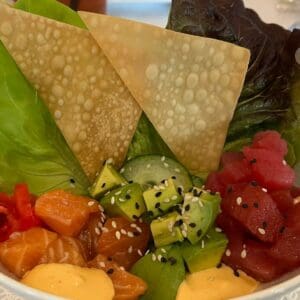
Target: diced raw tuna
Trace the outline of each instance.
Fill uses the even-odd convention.
[[[280,229],[283,225],[283,218],[274,201],[261,187],[250,184],[239,184],[233,186],[232,191],[227,193],[221,204],[223,211],[238,221],[252,234],[260,240],[266,242],[272,242],[276,241]]]
[[[286,141],[282,139],[280,134],[276,131],[274,131],[268,130],[270,131],[265,131],[257,133],[254,137],[252,144],[253,149],[254,148],[258,148],[270,150],[277,153],[278,154],[282,157],[283,157],[288,153],[288,149]]]
[[[219,172],[212,172],[208,177],[205,184],[205,188],[215,193],[219,192],[222,197],[226,194],[226,186],[220,181],[219,176]]]
[[[270,192],[270,195],[275,202],[278,208],[282,214],[286,214],[289,209],[293,208],[294,204],[293,203],[293,198],[290,190],[277,190],[279,191],[274,191]]]
[[[275,190],[290,189],[293,185],[295,181],[296,176],[294,171],[280,156],[280,155],[270,150],[262,149],[256,149],[248,147],[243,148],[243,152],[246,158],[251,165],[253,175],[256,181],[269,190]]]

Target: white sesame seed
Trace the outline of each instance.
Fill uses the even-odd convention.
[[[168,181],[166,180],[164,184],[165,184],[166,187],[170,186],[169,185]]]
[[[193,199],[193,196],[190,194],[186,194],[184,198],[184,199],[188,201],[189,200]]]
[[[104,262],[100,262],[99,264],[101,268],[105,268],[106,266]]]
[[[162,255],[158,255],[157,257],[158,261],[161,261],[162,257]]]
[[[120,197],[119,200],[121,202],[126,202],[126,199]]]
[[[176,168],[173,170],[178,173],[180,173],[180,169]]]
[[[93,206],[95,203],[95,201],[89,201],[88,204],[89,207]]]
[[[123,187],[127,185],[127,183],[121,183],[122,188]]]
[[[131,252],[132,254],[133,248],[131,245],[128,249],[128,253],[130,254]]]
[[[225,253],[225,255],[229,257],[231,254],[231,253],[230,249],[227,249]]]
[[[141,218],[139,218],[139,223],[143,223],[143,219]]]
[[[101,233],[99,228],[97,227],[95,227],[95,233],[98,235],[102,234]]]
[[[150,253],[150,249],[148,249],[145,253],[145,255],[148,255]]]
[[[203,239],[202,238],[201,245],[202,250],[205,246],[205,243]]]
[[[146,168],[148,169],[151,168],[151,164],[147,164]]]
[[[171,197],[171,201],[172,200],[174,201],[178,199],[178,195],[175,195]]]
[[[300,196],[299,196],[295,198],[294,199],[293,201],[294,205],[295,205],[299,203],[300,203]]]
[[[241,197],[237,197],[236,200],[237,205],[241,205],[242,203],[242,198]]]
[[[100,204],[99,203],[98,208],[100,211],[100,212],[104,212],[104,210]]]
[[[222,231],[222,229],[218,227],[217,228],[216,226],[215,231],[221,233]]]
[[[183,223],[182,226],[183,230],[186,231],[188,230],[187,224],[185,223]]]
[[[116,195],[120,195],[121,193],[121,191],[119,191],[114,194]]]
[[[121,174],[125,172],[125,168],[122,168],[120,171]]]
[[[247,253],[246,249],[243,249],[241,253],[241,258],[246,258],[247,254]]]
[[[266,233],[265,229],[262,228],[258,228],[258,232],[262,235],[265,235]]]
[[[103,234],[104,233],[108,233],[109,232],[108,228],[104,227],[102,229]]]
[[[157,258],[155,254],[152,254],[152,261],[155,262]]]
[[[169,167],[169,164],[168,163],[164,163],[164,167],[167,168]]]
[[[163,247],[161,250],[162,253],[166,254],[167,252]]]
[[[162,162],[166,161],[165,160],[165,156],[162,156],[161,159]]]
[[[287,163],[284,159],[282,162],[285,167],[287,164]]]
[[[199,200],[199,198],[197,197],[193,197],[192,200],[192,202],[198,202]]]
[[[120,240],[121,236],[121,233],[118,231],[116,231],[115,235],[118,240]]]
[[[117,223],[114,221],[112,221],[111,224],[113,228],[117,228]]]
[[[140,256],[143,256],[143,254],[141,250],[139,248],[137,252]]]
[[[181,232],[184,238],[185,237],[186,239],[187,235],[187,232],[184,230],[181,231]]]
[[[112,164],[113,162],[113,158],[108,158],[110,159],[107,159],[106,163],[108,164]]]
[[[134,236],[133,232],[128,231],[127,234],[127,236],[133,238]]]
[[[136,230],[140,233],[142,233],[142,229],[140,227],[136,227]]]
[[[127,235],[127,231],[123,229],[120,230],[121,234],[126,235]]]
[[[160,188],[156,185],[154,185],[153,188],[158,191],[160,191]]]
[[[98,222],[98,227],[102,228],[103,226],[104,225],[100,222]]]
[[[119,269],[123,271],[125,271],[125,268],[122,266],[120,266]]]
[[[133,223],[129,225],[131,226],[129,227],[136,228],[137,226],[137,224]]]
[[[199,199],[199,205],[200,207],[204,207],[203,203],[201,199]]]
[[[115,197],[113,196],[111,199],[111,204],[114,205],[115,201]]]
[[[269,191],[265,188],[262,188],[262,191],[266,193]]]
[[[169,200],[171,199],[167,198],[162,201],[165,203],[169,203],[171,201]]]

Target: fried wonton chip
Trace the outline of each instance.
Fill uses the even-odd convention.
[[[120,78],[88,31],[62,23],[5,6],[0,4],[0,38],[27,78],[35,87],[48,106],[64,136],[85,170],[92,181],[105,159],[113,158],[116,165],[120,166],[124,160],[140,116],[141,110]]]
[[[171,31],[153,26],[113,17],[83,12],[79,14],[133,95],[162,137],[180,161],[193,173],[207,172],[217,168],[229,125],[233,115],[243,84],[250,56],[250,52],[246,49],[222,41],[188,35]]]

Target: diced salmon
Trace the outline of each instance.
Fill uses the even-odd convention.
[[[86,251],[83,246],[79,240],[71,237],[66,237],[62,236],[50,243],[46,251],[39,261],[40,264],[55,263],[62,263],[80,266],[82,267],[86,266]]]
[[[98,212],[91,215],[88,221],[79,235],[78,238],[87,250],[88,258],[90,260],[94,258],[98,253],[98,247],[99,239],[102,233],[103,223],[104,225],[105,220],[105,216],[102,212]]]
[[[107,257],[111,257],[115,261],[121,266],[125,267],[126,270],[130,269],[133,265],[136,262],[144,255],[148,248],[148,244],[150,240],[151,235],[149,225],[145,223],[135,222],[128,221],[127,219],[120,217],[116,217],[107,219],[104,226],[102,235],[100,236],[98,248],[98,252],[103,255]]]
[[[50,243],[57,239],[57,234],[42,228],[36,227],[27,231],[13,234],[10,239],[0,244],[0,260],[3,265],[11,272],[18,277],[22,277],[26,272],[30,270],[38,264],[42,256]]]
[[[35,214],[53,230],[61,235],[70,236],[77,236],[88,220],[90,214],[99,211],[97,202],[89,198],[72,194],[63,190],[54,190],[56,191],[51,191],[39,197],[36,202],[35,207]]]
[[[95,259],[89,262],[88,265],[90,267],[101,269],[105,271],[110,277],[113,283],[115,290],[115,296],[112,300],[136,300],[147,291],[147,284],[140,278],[126,271],[111,259],[109,259],[102,255],[97,255]]]

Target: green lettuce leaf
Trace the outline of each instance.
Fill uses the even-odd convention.
[[[36,91],[32,88],[14,62],[1,42],[0,45],[0,133],[0,139],[1,143],[0,152],[0,190],[6,192],[11,192],[17,182],[24,182],[28,184],[31,192],[38,195],[49,190],[59,188],[71,190],[75,193],[81,194],[85,194],[89,185],[88,180],[75,157],[60,132],[47,108],[38,96]]]
[[[15,8],[29,12],[35,14],[56,20],[62,22],[82,28],[87,28],[77,13],[70,8],[55,0],[18,0],[15,4]]]
[[[167,28],[181,32],[223,40],[247,48],[251,50],[251,59],[244,87],[228,133],[228,143],[244,137],[249,137],[258,130],[268,127],[272,127],[284,118],[291,102],[289,94],[289,88],[294,66],[294,53],[290,46],[291,42],[296,36],[292,32],[277,25],[264,23],[254,11],[245,8],[242,0],[191,0],[187,1],[173,0]]]

